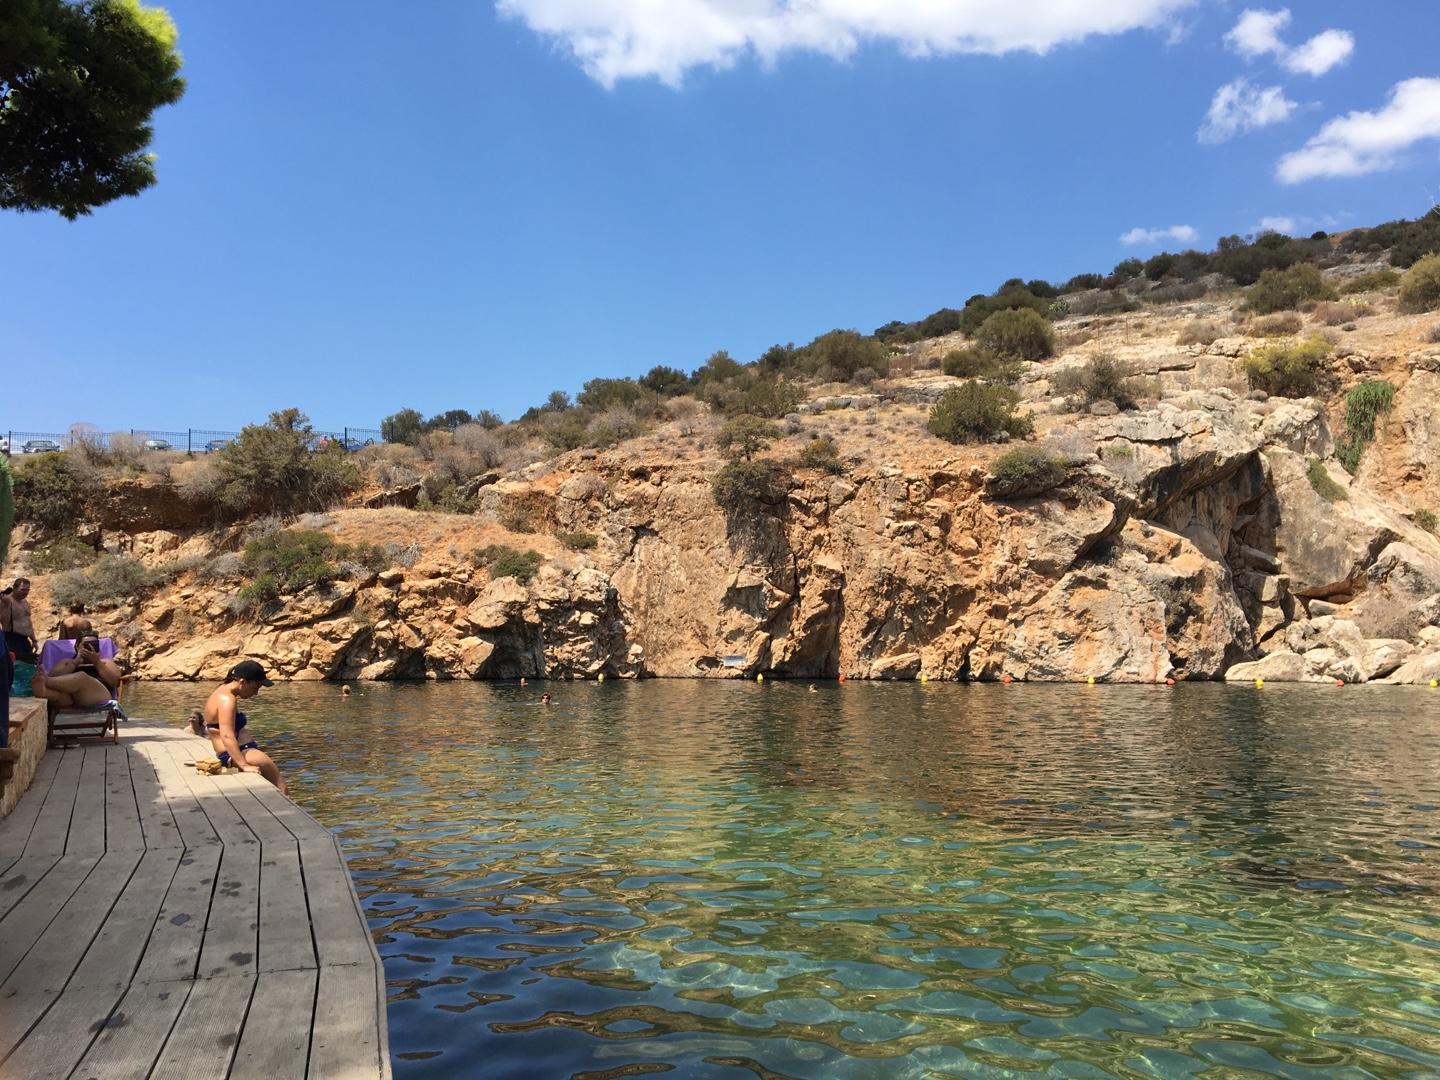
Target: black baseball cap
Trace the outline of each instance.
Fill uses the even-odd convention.
[[[239,679],[267,687],[274,686],[273,681],[267,678],[265,670],[261,664],[252,660],[243,660],[232,667],[227,676],[227,681]]]

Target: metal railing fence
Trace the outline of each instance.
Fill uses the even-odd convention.
[[[203,453],[218,451],[237,436],[239,432],[203,429],[166,430],[133,428],[108,432],[95,431],[45,432],[0,429],[0,438],[4,439],[3,451],[12,454],[52,452],[71,449],[79,442],[106,449],[120,448],[123,441],[146,450]],[[337,430],[313,430],[310,436],[310,447],[318,448],[335,443],[352,450],[384,441],[380,430],[347,426]]]

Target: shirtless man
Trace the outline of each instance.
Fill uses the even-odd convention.
[[[85,614],[85,608],[83,603],[76,602],[69,606],[69,613],[60,620],[57,629],[57,636],[59,640],[79,640],[93,633],[93,627],[91,622]]]
[[[31,610],[27,599],[30,591],[30,581],[26,578],[17,578],[0,611],[0,625],[4,630],[7,649],[19,660],[32,664],[36,662],[36,643],[33,630]]]

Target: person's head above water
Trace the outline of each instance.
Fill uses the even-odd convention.
[[[274,686],[273,680],[269,680],[262,665],[252,660],[243,660],[234,665],[226,675],[225,683],[238,683],[235,692],[236,696],[245,698],[252,697],[263,687]]]
[[[348,685],[342,685],[341,690],[341,696],[350,696],[351,692],[351,687],[347,684]]]
[[[551,696],[549,692],[544,692],[541,696],[540,702],[547,705],[551,703]]]

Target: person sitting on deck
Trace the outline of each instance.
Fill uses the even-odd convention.
[[[68,614],[61,619],[57,627],[57,636],[59,640],[78,640],[94,633],[91,621],[85,616],[85,607],[83,603],[77,602],[71,604],[68,609]]]
[[[248,722],[245,714],[238,710],[237,701],[254,697],[261,688],[275,685],[267,677],[262,665],[252,660],[242,660],[231,668],[222,684],[211,693],[203,708],[203,719],[206,732],[220,762],[226,766],[233,764],[248,773],[258,773],[285,794],[287,789],[280,771],[271,758],[259,749],[257,742],[252,739],[241,744],[238,735]]]
[[[32,684],[34,696],[48,701],[58,710],[94,707],[116,699],[123,673],[116,661],[101,659],[99,639],[87,635],[76,642],[74,658],[61,660],[47,673],[37,668]]]

